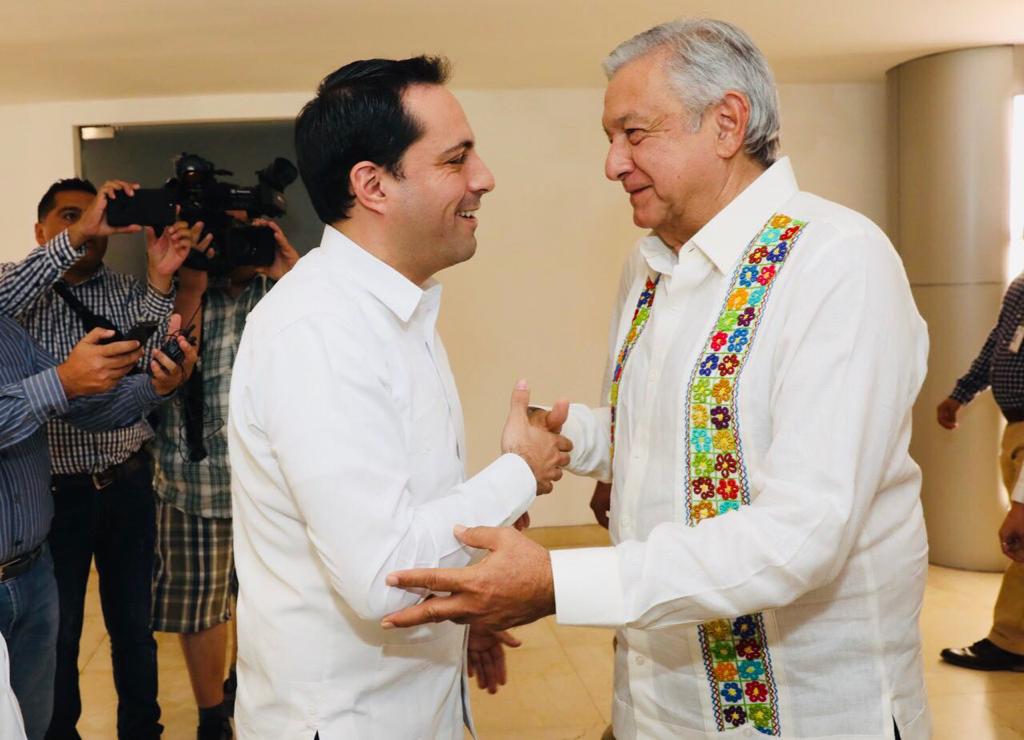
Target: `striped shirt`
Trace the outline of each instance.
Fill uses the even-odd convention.
[[[198,462],[189,462],[184,429],[184,390],[161,409],[161,419],[153,445],[155,461],[154,489],[163,501],[188,514],[209,518],[231,518],[231,476],[228,456],[226,428],[231,371],[248,314],[268,291],[273,282],[261,276],[256,276],[235,299],[225,290],[212,288],[205,294],[200,360],[203,384],[204,411],[203,438],[209,456]]]
[[[50,490],[50,462],[44,425],[59,415],[80,428],[96,432],[132,423],[161,400],[153,388],[148,375],[140,374],[122,380],[114,390],[103,394],[77,397],[68,402],[56,371],[57,361],[41,347],[12,319],[0,316],[0,562],[5,562],[31,551],[43,542],[49,530],[53,512],[53,502]]]
[[[953,399],[963,404],[969,403],[978,393],[991,386],[995,401],[1003,411],[1024,410],[1024,346],[1018,346],[1016,351],[1010,351],[1014,336],[1019,327],[1024,327],[1024,273],[1011,283],[1004,296],[998,320],[968,372],[957,381],[954,391],[950,394]]]
[[[64,231],[41,248],[34,250],[20,262],[0,265],[0,314],[15,317],[49,353],[58,358],[65,358],[86,333],[80,317],[52,290],[52,286],[84,253],[84,248],[74,249]],[[122,429],[96,433],[86,432],[61,420],[53,420],[48,427],[53,472],[59,474],[94,473],[103,471],[126,460],[154,435],[150,426],[143,420]],[[163,296],[131,276],[114,273],[102,265],[97,272],[79,285],[68,287],[92,311],[109,319],[124,333],[138,322],[148,320],[167,321],[173,309],[174,295]],[[150,353],[160,342],[166,332],[162,329],[155,332],[140,363],[143,369],[148,366]]]

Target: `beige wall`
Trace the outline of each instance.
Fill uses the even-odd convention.
[[[606,353],[607,325],[621,264],[639,232],[631,224],[629,207],[619,187],[603,179],[604,138],[600,127],[601,89],[468,91],[459,93],[477,134],[482,155],[495,173],[498,189],[483,201],[477,258],[442,275],[446,287],[441,327],[458,381],[466,415],[471,471],[479,468],[494,456],[510,389],[517,377],[529,377],[537,401],[549,401],[560,395],[590,403],[597,403]],[[0,214],[12,227],[0,249],[0,259],[18,259],[31,245],[34,204],[48,183],[75,170],[74,125],[292,117],[307,96],[301,93],[0,106],[0,156],[6,175],[0,178]],[[792,158],[802,187],[862,211],[885,227],[885,90],[881,84],[782,85],[784,152]],[[540,500],[533,510],[534,526],[589,522],[590,482],[567,477],[555,493]]]

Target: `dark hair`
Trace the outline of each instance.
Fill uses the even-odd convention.
[[[396,177],[402,177],[400,162],[407,148],[423,135],[422,125],[402,106],[402,95],[409,86],[418,84],[443,85],[449,77],[449,63],[442,57],[420,56],[403,60],[372,59],[351,62],[322,79],[315,98],[305,105],[297,117],[295,127],[295,146],[299,171],[317,214],[324,224],[347,218],[355,199],[349,185],[351,168],[360,161],[371,161],[385,168]]]
[[[87,192],[93,195],[97,195],[97,189],[88,179],[66,178],[57,181],[51,185],[42,197],[37,206],[37,220],[41,223],[56,205],[56,193],[71,191],[78,192]]]

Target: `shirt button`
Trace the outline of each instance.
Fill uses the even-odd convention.
[[[639,655],[635,656],[634,661],[637,666],[641,666],[645,665],[646,661],[644,657]]]

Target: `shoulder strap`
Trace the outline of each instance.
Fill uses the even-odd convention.
[[[74,295],[65,281],[59,280],[52,286],[55,292],[71,309],[81,320],[87,333],[96,328],[110,329],[118,332],[117,328],[112,321],[88,308],[78,297]]]

